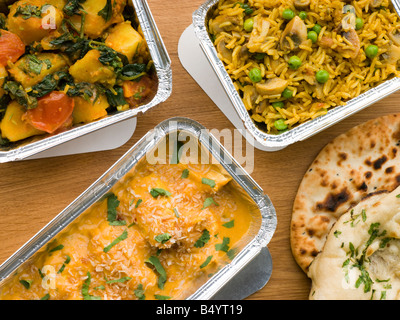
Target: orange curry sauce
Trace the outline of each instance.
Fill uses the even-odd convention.
[[[0,289],[0,299],[156,299],[185,299],[208,280],[210,276],[232,259],[237,243],[248,233],[253,217],[249,211],[248,202],[232,186],[231,177],[223,173],[217,165],[204,165],[181,164],[151,165],[146,162],[137,166],[115,185],[105,197],[93,205],[42,250],[20,268]]]

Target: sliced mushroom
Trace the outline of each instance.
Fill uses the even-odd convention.
[[[290,50],[298,49],[303,42],[307,40],[307,27],[303,21],[300,17],[296,16],[288,23],[281,36],[280,42],[280,46],[282,50],[287,51],[287,50],[292,51]],[[289,37],[292,41],[287,41]]]
[[[296,9],[300,9],[299,10],[305,9],[309,6],[311,1],[309,0],[295,0],[294,3],[294,7],[295,5]]]
[[[389,64],[396,64],[399,59],[400,61],[400,46],[395,46],[397,45],[392,44],[387,52],[382,55],[385,59],[385,61]]]
[[[353,13],[347,13],[343,18],[341,22],[341,27],[343,30],[347,32],[348,31],[351,29],[355,29],[356,23],[356,15]]]
[[[400,46],[400,31],[397,29],[393,29],[389,34],[390,39],[398,46]]]
[[[334,44],[334,40],[332,38],[325,36],[324,36],[318,41],[320,42],[318,42],[321,47],[326,48],[332,48],[332,47]]]
[[[348,5],[344,5],[343,8],[342,12],[345,14],[349,13],[353,13],[355,16],[356,12],[354,6],[352,5],[346,4]]]
[[[272,78],[263,83],[257,83],[255,87],[256,87],[256,91],[261,95],[277,95],[282,93],[287,86],[288,85],[288,81],[280,78]]]
[[[381,6],[383,1],[384,0],[370,0],[372,1],[370,3],[371,7],[376,8]]]
[[[258,95],[254,86],[250,85],[248,85],[243,88],[243,102],[247,110],[251,110],[253,108],[253,104],[254,104],[258,96]]]
[[[254,20],[253,29],[251,33],[247,47],[251,53],[259,52],[263,52],[261,48],[261,46],[265,43],[267,35],[269,31],[270,27],[270,23],[267,19],[267,18],[260,15],[259,15],[254,18]]]
[[[338,49],[342,54],[345,57],[354,59],[359,53],[361,47],[361,43],[357,33],[354,29],[350,29],[349,31],[343,33],[343,37],[347,39],[352,45],[352,48],[347,49],[343,49],[339,48]]]
[[[248,48],[244,45],[240,48],[239,55],[240,59],[247,60],[249,57],[249,52]]]
[[[225,31],[231,31],[235,30],[240,31],[239,29],[243,24],[243,19],[238,17],[239,16],[234,16],[220,15],[211,21],[210,26],[210,32],[216,34]]]
[[[218,42],[217,46],[217,50],[221,55],[224,59],[230,62],[232,62],[232,50],[226,48],[226,44],[224,40],[222,40]]]

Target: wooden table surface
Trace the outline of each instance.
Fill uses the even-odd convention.
[[[191,24],[192,14],[203,2],[203,0],[182,0],[174,4],[160,0],[147,0],[172,61],[173,77],[173,92],[168,100],[145,114],[139,116],[136,131],[130,140],[123,146],[113,150],[43,159],[0,164],[0,264],[4,261],[77,197],[144,135],[160,122],[174,116],[188,117],[199,122],[209,129],[235,129],[231,123],[185,70],[180,63],[177,47],[182,32]],[[250,297],[250,299],[281,300],[307,300],[310,287],[310,281],[297,265],[292,257],[289,239],[292,204],[298,187],[303,175],[314,158],[329,141],[358,124],[379,116],[398,112],[399,92],[364,110],[319,134],[307,140],[273,153],[255,149],[254,169],[252,176],[271,199],[277,211],[278,224],[277,229],[269,246],[273,261],[273,270],[271,279],[264,288]]]

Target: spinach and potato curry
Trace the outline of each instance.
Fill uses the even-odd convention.
[[[20,0],[9,6],[9,13],[0,15],[0,147],[35,136],[60,133],[72,127],[94,121],[113,113],[135,108],[149,100],[153,96],[157,86],[157,79],[147,45],[136,18],[134,10],[125,0]]]

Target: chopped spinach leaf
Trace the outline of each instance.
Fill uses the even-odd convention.
[[[100,11],[98,13],[99,17],[100,16],[107,22],[112,18],[112,14],[113,8],[111,0],[107,0],[105,7]]]

